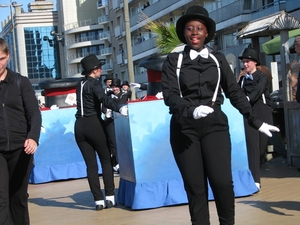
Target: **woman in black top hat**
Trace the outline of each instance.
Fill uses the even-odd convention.
[[[130,100],[132,95],[132,91],[130,90],[130,86],[128,81],[123,81],[122,84],[122,92],[126,93],[128,98],[128,100]]]
[[[92,54],[82,59],[81,63],[84,70],[81,74],[86,76],[79,82],[76,88],[77,106],[75,129],[75,138],[78,146],[82,154],[87,166],[87,175],[88,181],[96,206],[96,210],[101,210],[104,208],[109,208],[115,205],[113,171],[111,161],[111,155],[108,144],[108,140],[104,126],[104,122],[101,117],[101,104],[116,111],[120,111],[122,115],[127,115],[127,111],[126,106],[121,107],[113,100],[106,95],[102,86],[99,80],[101,73],[101,65],[96,55]],[[105,196],[102,193],[100,186],[97,161],[95,151],[98,154],[102,168]]]
[[[277,128],[264,123],[257,117],[242,90],[237,83],[224,55],[219,52],[211,52],[204,46],[213,38],[215,31],[215,22],[209,17],[206,9],[200,6],[191,6],[183,16],[178,19],[176,26],[176,31],[179,38],[186,45],[182,53],[170,53],[163,66],[162,75],[163,94],[165,103],[169,108],[172,115],[170,123],[170,141],[175,159],[182,176],[188,199],[192,225],[210,225],[208,205],[208,180],[212,189],[217,209],[220,224],[225,225],[234,224],[234,195],[231,168],[231,145],[227,118],[220,108],[224,101],[221,88],[233,105],[248,119],[252,126],[271,136],[270,131],[278,131]]]
[[[261,120],[266,122],[269,124],[273,124],[273,120],[269,88],[270,86],[270,80],[269,76],[256,68],[260,65],[256,50],[251,48],[246,48],[243,53],[239,58],[239,59],[243,61],[244,69],[245,74],[239,80],[239,84],[243,90],[246,95],[249,102]],[[249,125],[247,118],[244,118],[244,123],[247,149],[249,168],[251,172],[259,192],[260,189],[260,167],[264,160],[265,154],[267,148],[269,137],[261,133]]]
[[[114,121],[114,116],[112,112],[112,109],[108,108],[106,109],[105,120],[104,118],[105,125],[108,135],[110,144],[110,148],[112,156],[112,162],[113,168],[115,172],[119,172],[119,165],[118,161],[117,148],[115,132]],[[111,83],[111,87],[113,92],[110,96],[119,106],[122,106],[126,104],[128,99],[127,93],[122,92],[121,89],[121,83],[120,79],[114,78],[113,78]]]

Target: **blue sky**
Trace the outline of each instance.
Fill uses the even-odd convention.
[[[10,14],[10,7],[2,8],[1,6],[0,11],[0,20],[1,22],[5,20]],[[15,1],[19,4],[20,4],[24,5],[22,7],[26,13],[27,11],[28,13],[28,9],[27,5],[31,2],[33,2],[36,0],[12,0],[12,2]],[[0,4],[5,4],[9,6],[10,2],[10,0],[0,0]],[[50,1],[54,2],[54,5],[56,5],[56,0],[47,0]],[[0,28],[1,30],[1,26],[0,24]]]

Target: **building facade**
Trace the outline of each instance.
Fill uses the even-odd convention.
[[[59,44],[55,37],[50,35],[57,30],[58,19],[57,12],[53,11],[54,7],[53,2],[45,1],[38,1],[32,2],[28,5],[28,12],[24,12],[22,4],[15,7],[11,18],[9,17],[6,21],[2,21],[2,28],[1,35],[8,43],[12,48],[10,52],[11,54],[11,58],[8,66],[13,69],[28,77],[31,81],[35,90],[39,90],[39,82],[49,79],[58,79],[62,77],[61,71],[60,56],[58,53]],[[15,35],[15,44],[13,35]]]
[[[66,0],[57,1],[57,9],[59,13],[59,18],[60,24],[64,24],[60,28],[64,36],[65,43],[64,50],[64,58],[62,62],[66,67],[64,73],[66,77],[76,77],[81,76],[82,68],[80,62],[82,58],[90,54],[95,54],[104,65],[102,67],[102,78],[109,74],[113,73],[113,64],[111,40],[109,19],[107,9],[107,3],[103,1],[92,0],[86,1]]]
[[[128,8],[130,31],[126,31],[124,7],[124,0],[62,0],[56,1],[56,11],[53,11],[55,4],[51,1],[39,1],[35,0],[28,5],[28,12],[24,12],[23,7],[14,7],[13,22],[10,18],[2,23],[2,30],[1,35],[14,47],[12,28],[13,24],[16,38],[15,51],[11,51],[10,68],[17,68],[23,74],[30,78],[34,86],[38,89],[37,84],[45,79],[57,79],[67,77],[80,77],[82,69],[79,61],[88,54],[96,54],[100,61],[104,63],[102,75],[102,80],[107,75],[112,75],[122,80],[129,80],[128,67],[128,47],[126,43],[126,38],[130,38],[131,45],[130,49],[134,71],[134,82],[147,82],[146,70],[138,65],[142,60],[158,52],[155,46],[156,33],[144,28],[148,20],[175,23],[188,7],[195,4],[204,6],[209,12],[211,18],[215,20],[217,28],[215,38],[208,45],[223,52],[237,75],[241,67],[238,57],[245,47],[251,46],[251,39],[236,39],[237,33],[251,21],[279,11],[284,10],[299,18],[300,1],[288,0],[224,0],[220,1],[208,0],[128,0]],[[275,60],[274,56],[261,55],[266,65]],[[260,42],[264,43],[274,37],[261,37]],[[16,52],[17,62],[13,59]]]

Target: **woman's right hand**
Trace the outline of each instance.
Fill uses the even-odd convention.
[[[125,116],[128,116],[128,107],[129,106],[125,105],[121,107],[119,111],[120,113],[121,114]]]
[[[214,109],[208,106],[203,105],[199,105],[201,106],[196,107],[193,113],[194,120],[195,119],[201,119],[199,118],[205,117],[209,114],[215,111],[214,110]]]

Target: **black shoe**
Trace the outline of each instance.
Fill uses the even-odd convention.
[[[103,209],[104,208],[103,205],[96,205],[96,211],[99,211]]]
[[[116,206],[116,204],[113,204],[112,201],[108,200],[106,200],[105,203],[106,207],[104,208],[108,208],[106,209],[111,208],[114,206]]]

